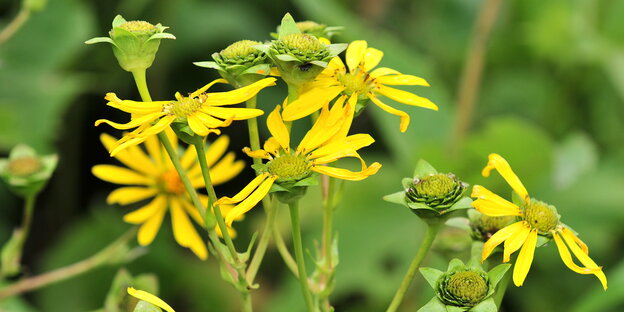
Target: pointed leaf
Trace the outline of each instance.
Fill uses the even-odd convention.
[[[508,270],[510,268],[511,264],[500,264],[492,269],[488,272],[488,276],[489,280],[492,285],[492,287],[495,287],[505,274]]]
[[[474,207],[471,205],[472,201],[472,199],[468,197],[464,197],[450,207],[447,211],[452,211],[464,209],[469,209]]]
[[[394,203],[402,205],[406,205],[405,198],[405,193],[404,191],[400,191],[395,193],[387,195],[384,196],[383,199],[384,200],[388,202]]]
[[[420,159],[417,164],[413,174],[414,178],[421,178],[425,176],[438,173],[436,169],[431,166],[428,162],[423,159]]]
[[[450,261],[448,266],[447,271],[451,271],[465,267],[465,264],[459,259],[455,258]]]
[[[423,276],[432,288],[435,289],[438,281],[440,277],[445,273],[441,271],[433,268],[425,267],[421,267],[423,268],[419,268],[419,270]]]
[[[459,307],[450,305],[446,305],[446,311],[449,312],[463,312],[467,310],[467,308],[465,307]]]
[[[414,182],[414,179],[412,178],[404,178],[400,181],[402,182],[402,186],[406,189],[410,188]]]
[[[328,64],[327,62],[316,60],[312,61],[310,61],[310,63],[323,68],[326,68]]]
[[[282,19],[278,32],[279,39],[281,39],[288,35],[293,34],[301,33],[301,32],[297,26],[296,23],[290,13],[286,13]]]
[[[494,301],[492,297],[489,298],[483,301],[468,311],[472,312],[497,312],[498,310]]]
[[[94,37],[96,38],[92,38],[84,42],[86,44],[105,43],[107,43],[114,44],[113,40],[109,37]]]
[[[147,40],[160,39],[171,39],[175,40],[176,38],[173,34],[167,33],[157,33],[153,35]]]
[[[276,58],[282,61],[292,61],[301,62],[300,60],[293,56],[288,54],[280,54],[275,56]]]
[[[347,49],[348,44],[344,43],[340,43],[342,44],[333,44],[329,45],[330,56],[331,55],[335,56],[338,55]]]
[[[202,61],[198,62],[193,62],[193,64],[200,67],[209,68],[213,69],[222,70],[222,69],[216,62],[212,61]]]
[[[241,74],[253,74],[268,75],[270,72],[270,65],[268,64],[260,64],[250,67],[242,72]]]
[[[442,302],[441,303],[437,297],[433,297],[430,301],[418,310],[417,312],[446,312],[446,307]]]
[[[118,27],[124,23],[127,22],[121,15],[117,15],[112,22],[112,26],[113,28]]]

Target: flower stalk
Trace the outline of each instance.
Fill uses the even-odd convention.
[[[316,311],[315,310],[308,282],[308,277],[306,272],[304,255],[303,252],[301,234],[298,205],[298,200],[293,202],[289,203],[289,207],[292,227],[293,242],[298,270],[298,278],[300,282],[302,291],[308,312]]]

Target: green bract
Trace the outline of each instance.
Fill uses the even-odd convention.
[[[426,219],[442,217],[447,218],[449,213],[458,210],[471,208],[471,199],[463,196],[468,185],[458,179],[452,174],[443,174],[439,173],[427,162],[421,159],[417,164],[413,178],[403,178],[402,183],[405,190],[385,196],[383,200],[407,206],[419,216]]]
[[[282,20],[281,24],[278,30],[278,39],[273,41],[269,44],[259,45],[256,47],[267,54],[273,63],[278,69],[282,77],[289,85],[300,86],[304,83],[312,80],[325,68],[330,60],[346,49],[346,44],[324,44],[314,35],[303,33],[297,26],[290,14],[286,14]]]
[[[296,201],[305,195],[308,186],[314,185],[318,185],[317,175],[311,171],[309,163],[302,156],[290,154],[285,154],[277,157],[265,164],[251,165],[255,170],[260,173],[268,172],[279,177],[272,186],[270,192],[275,194],[282,203],[288,204]]]
[[[270,65],[267,61],[267,54],[259,50],[255,47],[263,43],[250,40],[241,40],[230,45],[220,52],[211,54],[214,61],[196,62],[194,64],[201,67],[212,68],[218,70],[219,74],[231,84],[238,88],[246,86],[263,78],[270,73]]]
[[[312,35],[318,38],[324,38],[330,41],[332,37],[345,28],[341,26],[329,26],[312,21],[302,21],[300,22],[296,22],[297,27],[301,33],[306,34]],[[271,37],[277,39],[279,35],[278,34],[280,31],[281,26],[277,26],[277,33],[271,33]]]
[[[126,21],[121,15],[117,15],[112,23],[112,29],[109,33],[109,37],[99,37],[93,38],[85,42],[87,44],[106,42],[112,45],[114,54],[122,68],[129,72],[145,70],[151,66],[158,50],[161,39],[175,39],[174,35],[163,32],[168,28],[160,24],[154,25],[144,21]]]
[[[495,267],[487,273],[483,270],[478,261],[470,262],[466,266],[460,259],[454,259],[450,261],[446,273],[432,268],[420,268],[420,272],[435,291],[436,297],[433,298],[424,306],[417,311],[422,312],[434,312],[461,311],[484,312],[495,312],[498,310],[492,297],[498,283],[511,265],[509,264],[502,264]]]
[[[11,190],[16,194],[23,197],[32,196],[38,193],[46,184],[56,167],[58,158],[56,154],[41,156],[37,155],[33,149],[25,145],[16,145],[11,151],[8,159],[0,159],[0,176],[8,185]]]

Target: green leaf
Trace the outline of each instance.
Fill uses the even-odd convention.
[[[426,267],[422,267],[418,269],[425,279],[434,290],[440,277],[445,273],[441,271],[433,268]]]
[[[468,197],[464,197],[450,207],[447,211],[453,211],[457,210],[475,208],[470,204],[474,201],[470,198]]]
[[[301,32],[297,26],[296,23],[290,13],[286,13],[282,19],[280,26],[278,30],[278,35],[279,39],[281,39],[286,36],[292,34],[296,34],[301,33]]]
[[[446,307],[442,302],[441,303],[437,297],[433,297],[430,301],[418,310],[418,312],[447,312]]]
[[[153,35],[148,38],[148,42],[149,40],[160,39],[171,39],[175,40],[177,38],[172,34],[162,32],[164,33],[157,33]]]
[[[424,159],[420,159],[417,163],[416,167],[413,174],[414,178],[419,178],[433,174],[438,174],[437,170],[426,161]]]
[[[310,61],[309,63],[325,68],[328,66],[328,63],[323,61],[315,60],[314,61]]]
[[[404,191],[400,191],[395,193],[387,195],[384,196],[383,199],[384,200],[388,202],[399,204],[404,206],[406,204],[405,199],[405,193]]]
[[[488,276],[489,280],[492,285],[492,287],[495,287],[509,269],[511,266],[511,264],[500,264],[492,269],[488,272]]]
[[[276,58],[282,61],[292,61],[301,62],[300,60],[293,56],[289,54],[280,54],[275,56]]]
[[[448,266],[447,271],[452,271],[456,269],[460,269],[464,267],[465,267],[465,265],[462,260],[458,259],[459,258],[455,258],[450,261]]]
[[[469,310],[471,312],[497,312],[498,310],[495,303],[493,298],[491,297],[483,301]]]
[[[222,69],[216,62],[212,61],[202,61],[198,62],[193,62],[193,64],[200,67],[209,68],[213,69],[222,70]]]
[[[296,183],[293,184],[293,186],[313,186],[318,185],[318,177],[317,175],[313,175],[311,176],[306,178],[296,182]]]
[[[349,44],[343,43],[339,44],[330,44],[329,46],[329,50],[331,55],[337,55],[341,53],[347,49],[348,45]]]
[[[446,305],[446,311],[449,312],[463,312],[467,310],[467,308],[465,307],[459,307],[450,305]]]
[[[112,27],[114,28],[118,27],[124,23],[127,22],[122,16],[118,14],[118,16],[117,14],[112,22]]]
[[[270,67],[272,67],[268,64],[259,64],[248,68],[241,73],[242,74],[255,74],[266,75],[270,73]]]
[[[84,42],[86,44],[105,43],[115,44],[111,38],[109,37],[94,37],[96,38],[92,38]]]

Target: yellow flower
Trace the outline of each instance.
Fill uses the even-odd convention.
[[[127,290],[128,294],[140,300],[147,302],[156,306],[168,312],[175,312],[175,310],[165,302],[161,299],[154,295],[148,292],[142,290],[138,290],[132,287],[128,287]]]
[[[187,97],[183,97],[179,92],[175,94],[176,100],[164,101],[142,102],[120,99],[113,93],[108,93],[105,98],[110,106],[131,114],[131,122],[121,124],[103,119],[97,120],[94,125],[98,126],[102,123],[106,123],[115,128],[124,130],[137,128],[112,145],[110,149],[111,157],[122,149],[141,143],[151,136],[159,133],[168,128],[175,121],[186,123],[195,134],[205,136],[211,133],[221,134],[218,128],[229,126],[233,120],[243,120],[256,117],[263,114],[263,110],[247,108],[232,108],[223,106],[235,104],[243,102],[254,96],[262,89],[269,86],[275,85],[275,78],[265,78],[248,86],[230,91],[222,92],[205,93],[211,86],[217,83],[228,83],[223,79],[217,79],[192,93]]]
[[[576,273],[583,274],[593,274],[597,276],[605,290],[607,289],[607,279],[601,268],[588,256],[588,247],[564,224],[559,221],[560,217],[555,207],[530,197],[527,191],[520,180],[512,170],[506,160],[497,154],[490,154],[488,164],[483,170],[483,176],[488,177],[492,169],[496,169],[523,201],[520,206],[508,201],[479,185],[474,185],[471,197],[478,198],[472,204],[478,211],[486,215],[495,217],[504,216],[516,216],[518,221],[496,232],[484,245],[482,256],[483,261],[489,256],[495,247],[504,242],[503,261],[508,263],[511,254],[520,249],[513,273],[513,279],[516,286],[522,285],[533,261],[534,252],[537,245],[538,235],[554,239],[561,258],[566,266]],[[581,263],[584,267],[579,266],[573,261],[570,250]]]
[[[268,160],[263,173],[258,176],[232,198],[226,197],[219,199],[217,203],[237,205],[226,214],[226,223],[230,224],[234,220],[254,207],[270,190],[274,183],[295,183],[309,177],[314,172],[341,179],[356,181],[364,179],[378,171],[382,164],[375,162],[368,167],[357,152],[360,148],[373,144],[374,140],[369,134],[357,134],[347,136],[353,117],[356,96],[352,96],[345,105],[346,96],[341,96],[329,111],[326,105],[322,110],[320,116],[312,127],[307,133],[293,152],[290,147],[290,135],[280,115],[280,105],[267,117],[267,125],[272,136],[264,143],[264,149],[252,151],[248,148],[243,149],[250,157]],[[355,157],[361,161],[361,171],[355,172],[346,169],[327,166],[326,165],[344,157]]]
[[[92,168],[92,174],[105,181],[126,186],[118,188],[108,195],[106,203],[126,205],[153,198],[150,202],[138,209],[125,215],[123,221],[140,225],[137,238],[140,245],[148,245],[153,241],[159,230],[166,212],[170,210],[174,237],[180,246],[190,248],[200,259],[206,259],[208,255],[206,246],[189,219],[189,215],[198,225],[203,225],[203,219],[191,201],[178,174],[157,137],[151,136],[144,142],[147,154],[138,146],[131,146],[117,153],[115,158],[129,168],[111,165],[97,165]],[[229,152],[222,158],[229,144],[229,137],[221,136],[209,146],[206,152],[206,156],[213,184],[221,184],[235,177],[244,167],[243,160],[235,160],[235,152]],[[194,188],[204,188],[205,185],[194,147],[190,146],[182,155],[181,162]],[[115,143],[115,138],[103,133],[100,138],[104,146],[109,150]],[[178,140],[170,129],[166,131],[176,149]],[[208,202],[208,196],[198,194],[205,208]],[[225,212],[232,207],[223,206],[219,207]]]
[[[389,87],[389,85],[411,85],[430,86],[425,79],[410,75],[405,75],[393,69],[382,67],[371,70],[379,64],[383,56],[383,52],[373,48],[367,48],[367,41],[359,40],[351,43],[346,52],[346,67],[338,56],[332,59],[325,70],[312,82],[307,85],[304,92],[294,101],[284,108],[283,117],[286,121],[296,120],[309,115],[318,110],[340,94],[352,95],[357,94],[360,100],[369,99],[386,112],[400,117],[400,132],[406,132],[411,117],[403,111],[398,110],[384,103],[378,98],[379,94],[401,103],[437,110],[437,106],[426,98],[418,96],[409,92]]]

